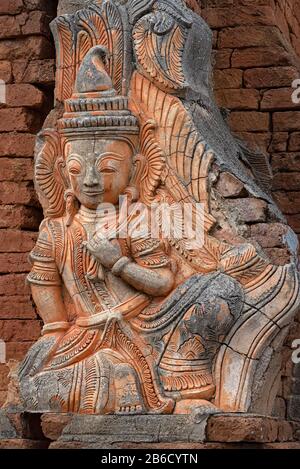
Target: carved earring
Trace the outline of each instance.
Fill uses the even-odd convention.
[[[129,183],[129,186],[125,189],[124,194],[124,195],[128,196],[130,204],[138,201],[140,197],[140,192],[139,188],[138,181],[140,181],[141,173],[141,155],[137,155],[135,159]]]
[[[128,197],[130,203],[137,202],[139,199],[139,192],[138,188],[133,185],[131,185],[126,188],[123,194],[124,195]]]
[[[67,224],[67,227],[71,226],[72,223],[75,216],[79,209],[78,201],[71,189],[67,189],[69,190],[66,190],[64,196],[66,203]]]

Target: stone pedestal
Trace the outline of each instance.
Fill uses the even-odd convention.
[[[300,449],[300,423],[252,414],[211,414],[195,413],[191,415],[173,415],[169,416],[147,415],[124,416],[109,415],[105,416],[89,415],[55,414],[56,413],[43,414],[5,413],[0,411],[0,449],[33,449],[38,448],[63,449],[179,449],[238,449],[242,448],[257,449]]]
[[[192,417],[183,415],[173,416],[158,416],[152,415],[130,416],[84,416],[78,415],[73,417],[71,421],[64,429],[59,439],[51,444],[49,448],[100,448],[104,449],[109,448],[124,448],[128,447],[132,448],[155,447],[159,445],[169,444],[175,447],[179,443],[183,447],[192,443],[202,443],[206,439],[205,430],[207,425],[208,415],[204,415]]]

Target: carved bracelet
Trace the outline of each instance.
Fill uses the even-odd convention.
[[[123,256],[116,262],[112,268],[112,273],[116,276],[121,276],[122,272],[126,265],[130,263],[131,261],[128,257],[124,256]]]
[[[48,324],[44,325],[43,329],[42,330],[42,335],[44,335],[46,333],[55,332],[61,330],[67,330],[69,327],[70,326],[68,322],[61,321],[59,322],[55,322]]]

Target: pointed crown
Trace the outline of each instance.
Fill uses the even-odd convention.
[[[93,131],[106,133],[117,132],[133,134],[139,133],[139,127],[137,118],[132,114],[128,108],[128,98],[125,96],[118,96],[116,91],[113,87],[112,81],[105,68],[105,64],[107,52],[102,46],[94,46],[86,55],[79,69],[75,83],[73,94],[70,99],[65,100],[65,113],[58,123],[60,131],[67,134],[76,132]]]

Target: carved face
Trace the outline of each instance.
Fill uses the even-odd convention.
[[[67,152],[66,161],[68,174],[73,192],[81,204],[90,209],[96,209],[102,203],[110,203],[116,205],[121,194],[123,194],[129,182],[132,163],[133,152],[129,144],[122,140],[79,139],[71,141],[67,144]]]

